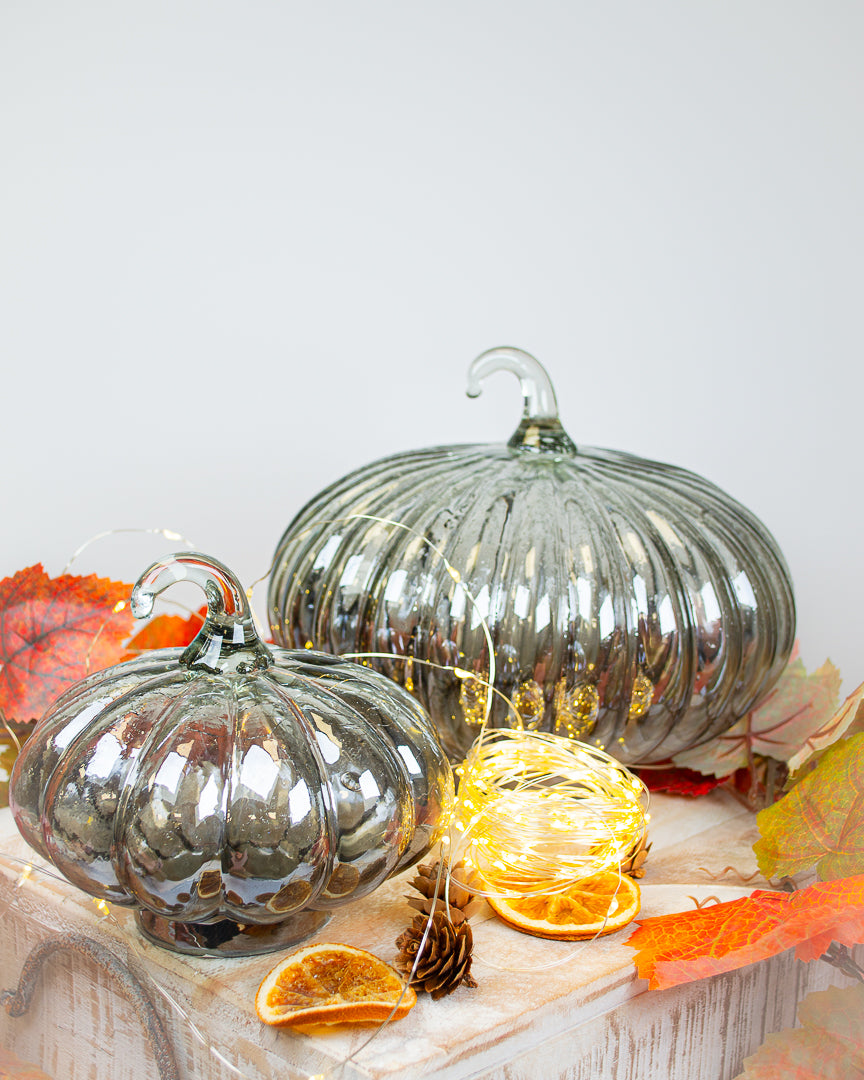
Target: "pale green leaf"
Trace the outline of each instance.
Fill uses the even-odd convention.
[[[815,769],[779,801],[757,814],[757,823],[761,836],[754,846],[760,870],[767,879],[773,876],[791,876],[816,864],[819,878],[829,880],[864,873],[864,733],[859,733],[832,745],[825,752]]]
[[[776,685],[760,705],[723,734],[702,745],[676,755],[672,763],[710,775],[725,776],[749,765],[755,754],[785,762],[803,760],[815,750],[836,739],[844,730],[835,722],[841,680],[840,671],[828,660],[813,673],[808,674],[802,660],[796,659],[787,666]]]

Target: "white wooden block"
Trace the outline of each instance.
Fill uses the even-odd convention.
[[[289,1080],[326,1072],[353,1055],[338,1076],[343,1080],[521,1080],[532,1078],[579,1080],[731,1080],[768,1032],[794,1025],[796,1004],[808,991],[848,982],[825,963],[800,964],[789,953],[730,974],[661,992],[648,992],[646,983],[636,978],[632,949],[624,944],[631,928],[592,942],[548,942],[518,934],[488,913],[474,918],[476,990],[464,988],[435,1003],[422,994],[413,1012],[368,1039],[375,1029],[338,1027],[304,1035],[266,1027],[254,1015],[256,987],[279,956],[215,960],[180,957],[147,943],[137,933],[131,911],[114,907],[106,919],[91,899],[64,881],[34,873],[18,888],[23,862],[44,865],[20,840],[8,810],[0,812],[0,987],[12,987],[32,946],[58,930],[75,929],[101,938],[165,992],[151,994],[175,1047],[181,1077],[193,1080]],[[137,1018],[114,984],[80,956],[59,956],[44,976],[29,1015],[14,1020],[0,1012],[0,1044],[57,1080],[136,1080],[157,1075],[152,1055]],[[735,874],[721,874],[729,864],[746,876],[754,870],[755,818],[725,791],[694,801],[656,796],[652,799],[652,849],[643,886],[643,916],[692,909],[692,898],[746,896],[759,880],[742,885]],[[338,911],[317,938],[361,946],[392,962],[396,955],[395,939],[414,914],[404,900],[412,870],[360,901]]]

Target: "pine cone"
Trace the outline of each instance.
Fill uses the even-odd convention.
[[[625,859],[621,862],[621,872],[635,879],[644,877],[645,872],[644,865],[647,859],[652,844],[647,842],[647,832],[644,832],[639,842],[634,845]]]
[[[472,959],[473,939],[470,925],[466,920],[457,925],[449,921],[443,912],[438,911],[432,917],[428,935],[411,983],[415,988],[424,990],[435,1000],[451,993],[461,985],[476,987],[476,983],[470,973]],[[429,919],[422,915],[414,916],[412,925],[401,934],[396,942],[399,952],[395,964],[403,973],[410,975]]]
[[[452,868],[449,889],[447,885],[447,863],[441,870],[439,882],[439,861],[433,863],[417,866],[417,874],[410,883],[424,898],[407,897],[410,906],[427,916],[435,909],[449,916],[454,925],[460,925],[480,908],[481,903],[467,887],[473,884],[477,875],[469,870],[461,863]],[[447,894],[445,908],[445,890]]]

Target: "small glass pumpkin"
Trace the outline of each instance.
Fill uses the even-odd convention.
[[[794,641],[795,610],[788,570],[773,538],[756,517],[705,479],[681,469],[615,451],[575,445],[561,426],[550,378],[533,356],[505,347],[480,355],[469,370],[469,396],[478,396],[483,378],[501,369],[519,377],[526,405],[521,423],[508,444],[447,446],[390,456],[347,475],[309,502],[288,527],[277,548],[268,598],[274,640],[344,654],[371,654],[378,668],[410,688],[430,712],[453,761],[463,758],[485,714],[492,726],[519,726],[573,736],[603,747],[627,764],[660,761],[724,732],[764,697],[785,666]],[[493,645],[495,695],[489,700],[490,638]]]
[[[40,720],[12,769],[10,800],[18,827],[28,842],[75,884],[98,898],[135,907],[142,932],[158,943],[185,952],[247,954],[270,951],[307,936],[326,922],[328,910],[369,893],[390,875],[417,860],[436,841],[453,805],[453,775],[428,716],[408,693],[378,673],[327,655],[267,647],[256,634],[245,594],[229,570],[201,553],[180,553],[150,567],[134,587],[131,604],[136,617],[150,614],[155,597],[174,582],[186,579],[204,588],[209,608],[202,629],[187,649],[160,649],[94,674],[68,690]]]

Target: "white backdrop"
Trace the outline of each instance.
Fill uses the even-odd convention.
[[[247,581],[265,572],[281,530],[307,498],[350,468],[390,452],[439,443],[507,439],[522,409],[517,383],[502,374],[473,403],[464,396],[464,369],[474,354],[499,343],[534,351],[553,376],[565,425],[576,441],[625,449],[694,469],[721,485],[761,516],[785,551],[796,586],[802,654],[811,668],[829,656],[842,668],[846,692],[864,678],[861,469],[864,116],[864,4],[763,0],[701,3],[482,2],[438,3],[115,2],[2,0],[0,14],[0,335],[3,356],[1,576],[40,560],[55,574],[80,542],[103,529],[170,526],[230,565]],[[173,545],[155,538],[119,537],[92,547],[75,567],[128,580]]]

